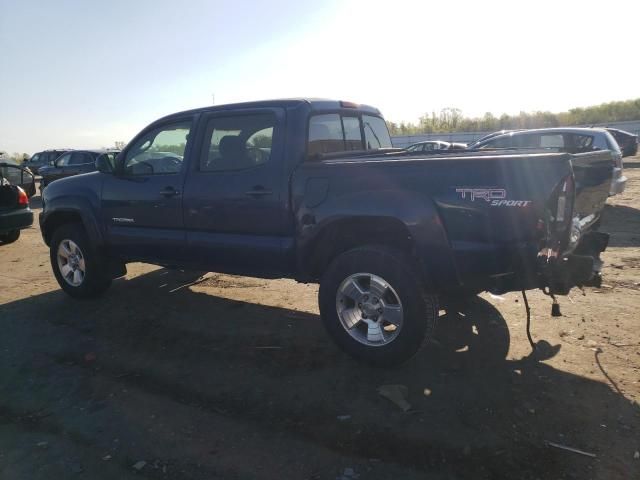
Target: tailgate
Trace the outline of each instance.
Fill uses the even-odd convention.
[[[611,151],[597,151],[572,155],[571,159],[576,185],[574,212],[585,225],[595,222],[602,212],[608,196],[613,172],[614,160]]]

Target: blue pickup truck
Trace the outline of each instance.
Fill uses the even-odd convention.
[[[423,156],[393,148],[385,122],[377,108],[340,101],[293,99],[216,106],[177,113],[155,121],[136,136],[114,161],[98,161],[97,172],[58,180],[44,189],[40,222],[43,239],[50,248],[51,267],[62,289],[74,297],[93,297],[107,290],[112,279],[126,274],[126,263],[134,261],[267,278],[288,278],[320,284],[319,301],[321,316],[329,335],[349,354],[373,364],[394,364],[412,356],[431,332],[437,315],[439,297],[474,294],[484,290],[503,292],[540,288],[549,293],[566,294],[573,287],[598,283],[599,255],[607,246],[608,236],[594,230],[608,195],[613,165],[592,160],[576,161],[567,153],[470,152]]]

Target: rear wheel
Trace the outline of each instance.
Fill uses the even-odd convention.
[[[53,272],[61,288],[70,295],[79,298],[89,298],[98,296],[110,286],[111,281],[104,261],[99,254],[92,249],[87,236],[82,226],[78,224],[67,224],[60,227],[54,232],[50,249],[50,256]]]
[[[319,295],[321,316],[326,329],[339,347],[352,356],[376,366],[390,366],[407,360],[417,352],[426,336],[433,330],[437,316],[437,306],[436,297],[425,293],[423,284],[405,256],[400,252],[389,248],[372,246],[358,248],[342,254],[331,263],[322,278]]]
[[[4,244],[9,244],[14,242],[18,240],[20,236],[20,230],[13,230],[4,234],[0,234],[0,242]]]

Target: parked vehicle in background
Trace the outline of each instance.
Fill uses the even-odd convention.
[[[103,155],[96,161],[100,171],[51,183],[43,192],[43,210],[39,218],[43,239],[49,247],[52,269],[60,287],[73,297],[94,297],[108,289],[112,279],[126,274],[126,263],[135,261],[267,278],[287,278],[320,283],[319,302],[322,321],[334,341],[348,353],[373,365],[397,364],[413,355],[433,329],[438,312],[438,295],[472,294],[485,290],[502,292],[545,287],[547,293],[566,294],[573,286],[599,284],[600,253],[607,247],[608,235],[590,230],[606,203],[612,168],[600,168],[588,186],[575,180],[581,159],[554,152],[531,154],[459,151],[455,153],[418,155],[392,147],[386,124],[378,109],[349,102],[295,99],[215,106],[173,114],[150,124],[133,139],[111,166]]]
[[[594,128],[575,128],[555,128],[524,130],[520,130],[498,135],[472,145],[468,148],[483,150],[506,149],[550,149],[573,154],[588,160],[589,165],[585,165],[585,170],[576,175],[578,181],[583,181],[587,186],[593,177],[600,175],[594,169],[609,165],[613,168],[613,172],[609,196],[624,192],[627,180],[623,173],[622,153],[616,141],[607,130]]]
[[[40,167],[40,175],[42,176],[41,185],[41,191],[50,183],[61,178],[92,172],[96,170],[96,161],[101,156],[106,157],[107,162],[113,164],[116,156],[119,152],[115,150],[74,150],[65,153],[57,158],[52,165]]]
[[[511,130],[502,130],[490,133],[476,140],[468,145],[467,148],[472,149],[477,147],[475,146],[483,143],[488,140],[497,136],[504,135],[504,134],[523,130],[521,129],[515,129]]]
[[[426,153],[433,152],[439,152],[447,150],[463,150],[467,148],[467,145],[463,143],[453,143],[444,141],[436,140],[432,140],[430,141],[426,141],[420,142],[413,144],[405,149],[409,152],[415,153],[422,152]]]
[[[16,180],[24,179],[26,175],[31,176],[31,182],[35,185],[32,174],[26,174],[25,169],[17,165],[5,163],[0,163],[0,244],[6,244],[15,242],[19,238],[21,229],[27,228],[33,224],[33,212],[30,210],[28,197],[24,189],[12,182]]]
[[[13,185],[21,187],[26,193],[30,197],[36,194],[35,177],[28,167],[21,166],[13,160],[6,158],[0,158],[0,176]]]
[[[613,136],[616,141],[622,152],[622,157],[632,156],[636,155],[638,151],[638,136],[626,131],[613,128],[604,128]]]
[[[33,156],[24,162],[23,161],[23,166],[28,167],[34,174],[38,175],[40,167],[52,165],[55,160],[61,155],[71,150],[69,149],[52,149],[35,153]]]

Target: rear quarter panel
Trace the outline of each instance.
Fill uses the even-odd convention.
[[[571,172],[568,154],[546,154],[542,155],[459,158],[437,157],[388,160],[327,161],[316,164],[305,164],[297,171],[292,185],[294,213],[296,218],[298,246],[303,256],[307,247],[325,226],[345,218],[392,218],[400,220],[406,227],[415,246],[417,257],[429,277],[445,287],[460,283],[460,271],[465,269],[457,252],[484,251],[491,255],[502,247],[535,241],[537,221],[543,216],[546,202],[559,180]],[[472,195],[472,190],[493,192],[490,198]],[[324,194],[318,194],[317,185],[325,183]],[[494,263],[497,271],[505,268],[502,261]],[[504,200],[503,204],[493,205],[493,200]]]

